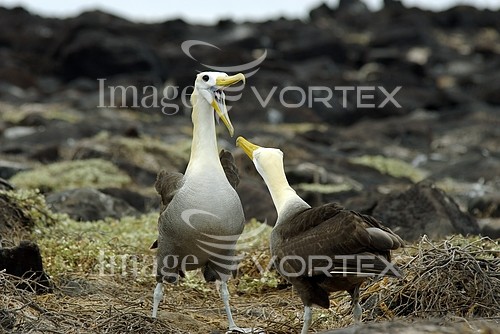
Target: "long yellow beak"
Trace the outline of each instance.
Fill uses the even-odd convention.
[[[243,150],[252,161],[253,159],[253,152],[261,147],[259,146],[254,144],[245,139],[244,137],[240,136],[239,136],[236,141],[236,145],[243,149]]]
[[[234,134],[234,128],[231,122],[227,112],[224,98],[222,97],[219,99],[216,97],[211,104],[214,109],[227,128],[231,136],[235,135]],[[245,76],[241,73],[230,76],[220,77],[216,79],[216,86],[223,88],[228,87],[232,85],[241,81],[245,82]]]
[[[216,79],[216,84],[217,86],[226,87],[230,86],[241,81],[243,81],[244,84],[246,79],[245,76],[241,73],[239,73],[232,76],[230,76],[220,77]]]

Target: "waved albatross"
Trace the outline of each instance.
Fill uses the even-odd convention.
[[[163,281],[173,283],[186,271],[201,268],[206,281],[220,281],[221,294],[229,324],[229,330],[243,332],[251,330],[237,327],[233,320],[229,304],[229,294],[226,282],[236,269],[235,245],[244,227],[244,215],[240,200],[234,188],[234,171],[231,167],[232,157],[228,151],[218,154],[214,114],[214,110],[226,126],[232,137],[234,130],[226,110],[223,88],[245,80],[244,75],[240,73],[232,76],[219,72],[202,72],[197,75],[191,97],[192,108],[193,135],[190,159],[184,175],[180,173],[170,173],[163,171],[159,173],[155,187],[162,197],[163,209],[158,222],[158,238],[152,247],[157,247],[157,285],[154,291],[152,316],[156,318],[159,304],[163,297]],[[231,175],[229,181],[226,173]]]
[[[283,153],[280,149],[260,147],[248,141],[242,137],[238,137],[237,143],[252,160],[257,170],[266,183],[277,211],[278,217],[271,235],[270,247],[275,267],[292,285],[304,304],[304,322],[301,333],[306,334],[312,321],[312,305],[329,308],[329,292],[347,290],[352,297],[353,315],[356,322],[361,320],[362,311],[359,302],[359,287],[370,276],[385,276],[402,277],[402,272],[390,262],[390,251],[403,246],[403,240],[374,218],[346,209],[335,203],[327,204],[312,208],[296,194],[287,181],[283,164]]]

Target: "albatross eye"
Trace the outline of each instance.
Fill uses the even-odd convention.
[[[208,75],[204,75],[202,78],[203,81],[207,82],[209,80],[209,76]]]

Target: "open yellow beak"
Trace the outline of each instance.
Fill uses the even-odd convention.
[[[234,128],[229,118],[226,107],[225,103],[225,99],[222,97],[219,99],[216,97],[211,104],[214,109],[227,128],[231,136],[235,135],[234,134]],[[216,79],[216,86],[223,88],[228,87],[232,85],[241,81],[245,82],[245,77],[241,72],[232,76],[220,77]]]
[[[243,149],[243,150],[252,161],[253,159],[253,152],[259,148],[261,147],[259,146],[254,144],[245,139],[244,137],[240,136],[239,136],[236,141],[236,145]]]

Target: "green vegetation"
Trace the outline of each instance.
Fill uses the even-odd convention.
[[[111,218],[93,222],[78,222],[71,219],[65,214],[54,213],[47,207],[43,195],[36,189],[22,189],[13,191],[0,191],[0,196],[6,199],[22,212],[27,219],[32,222],[31,233],[24,234],[23,238],[36,240],[42,253],[45,271],[57,282],[66,277],[97,277],[108,276],[117,279],[133,278],[136,283],[149,285],[154,281],[154,267],[156,252],[148,249],[157,236],[157,225],[158,213],[154,212],[138,217],[124,217],[119,220]],[[276,287],[281,280],[277,273],[269,267],[270,258],[268,245],[271,227],[252,219],[246,226],[238,244],[238,253],[241,257],[237,287],[238,293],[259,293]],[[214,288],[205,283],[199,272],[189,272],[183,281],[182,285],[206,294]]]
[[[121,187],[131,183],[131,178],[110,162],[100,159],[89,159],[85,160],[64,161],[38,167],[32,170],[20,172],[12,177],[10,180],[16,186],[21,188],[38,189],[43,192],[85,187]]]
[[[38,208],[54,220],[57,219],[56,224],[48,224],[37,223],[32,236],[37,242],[42,252],[45,271],[56,280],[68,276],[78,276],[83,274],[87,276],[112,276],[116,278],[132,277],[138,283],[151,284],[154,276],[154,265],[156,252],[149,249],[157,234],[157,225],[158,213],[154,212],[140,217],[125,217],[119,220],[113,219],[108,219],[95,222],[77,222],[64,215],[52,214],[43,201]],[[238,254],[241,258],[237,283],[237,289],[239,293],[260,293],[275,288],[283,279],[270,267],[269,240],[271,227],[252,219],[245,227],[243,234],[238,243]],[[213,288],[204,281],[199,272],[189,272],[183,281],[183,286],[205,293],[210,292]],[[37,199],[44,198],[35,191],[28,191],[37,195]]]
[[[68,218],[62,219],[52,226],[40,226],[35,230],[34,234],[42,252],[45,271],[53,277],[57,277],[74,274],[97,275],[113,275],[117,277],[133,277],[137,280],[144,280],[149,282],[153,276],[154,252],[148,249],[157,236],[156,226],[159,213],[152,213],[138,217],[125,217],[120,220],[110,219],[94,222],[77,222]]]
[[[212,284],[207,284],[199,271],[189,272],[179,285],[164,284],[165,296],[159,319],[150,319],[152,294],[155,283],[154,274],[155,252],[148,248],[157,235],[156,225],[158,216],[156,212],[135,218],[110,219],[94,222],[76,222],[63,215],[52,213],[46,206],[42,195],[35,190],[0,191],[0,199],[6,198],[36,223],[28,237],[36,241],[41,250],[45,269],[59,289],[54,293],[40,296],[33,294],[19,294],[12,283],[4,286],[4,308],[16,309],[16,315],[27,328],[49,328],[62,332],[78,332],[84,327],[96,332],[123,333],[132,328],[145,329],[153,333],[180,332],[178,328],[188,328],[186,332],[193,332],[192,319],[198,320],[200,333],[209,332],[213,327],[224,328],[227,324],[219,295]],[[478,236],[465,237],[457,235],[433,242],[425,237],[418,241],[394,252],[394,262],[406,272],[404,278],[375,280],[362,287],[361,297],[364,321],[378,321],[382,319],[403,319],[412,320],[416,317],[492,317],[500,311],[496,298],[499,294],[497,281],[499,248],[498,241]],[[253,219],[246,226],[238,243],[237,254],[241,256],[237,277],[230,281],[231,304],[241,323],[254,324],[278,333],[289,333],[291,325],[299,329],[303,306],[296,293],[270,265],[269,239],[272,228]],[[343,327],[352,324],[351,300],[347,293],[340,292],[330,295],[332,310],[315,310],[314,319],[318,329]],[[263,320],[253,314],[255,309],[269,317]],[[181,315],[190,321],[188,326],[180,319]],[[108,330],[110,321],[116,330]],[[70,322],[59,319],[75,319]],[[39,306],[32,309],[26,305]]]
[[[34,226],[36,221],[37,226],[47,226],[55,223],[66,216],[64,215],[54,213],[47,207],[44,196],[36,189],[20,189],[18,190],[8,190],[10,191],[0,190],[0,198],[9,206],[13,209],[21,213],[29,223],[28,226]],[[3,217],[7,222],[10,218],[14,219],[14,217]],[[6,207],[1,209],[6,211]]]
[[[356,185],[348,183],[334,184],[307,183],[300,183],[300,184],[293,186],[298,190],[306,191],[311,192],[323,194],[337,193],[339,192],[348,191],[354,189],[360,189]]]
[[[410,164],[401,160],[397,159],[384,157],[379,155],[374,156],[368,155],[358,157],[350,158],[349,161],[354,164],[362,165],[370,167],[377,170],[381,173],[392,176],[398,178],[407,178],[415,183],[421,181],[427,176],[426,172],[420,169],[414,167]]]
[[[106,132],[101,132],[95,136],[84,141],[84,145],[92,147],[98,147],[104,150],[109,150],[108,154],[110,155],[112,161],[119,160],[123,160],[140,167],[157,173],[162,167],[171,166],[175,168],[179,168],[185,164],[189,158],[191,141],[187,139],[184,141],[178,142],[175,146],[167,144],[160,140],[149,136],[144,135],[139,138],[132,138],[120,136],[113,136]]]
[[[18,123],[30,115],[39,115],[48,120],[58,120],[70,123],[78,123],[82,118],[81,114],[74,110],[69,109],[65,106],[56,104],[47,105],[33,104],[26,104],[21,107],[16,107],[6,104],[2,104],[3,113],[1,118],[6,121],[14,124]]]
[[[93,222],[78,222],[71,219],[65,214],[54,213],[47,207],[43,195],[37,190],[20,189],[12,191],[0,191],[0,198],[6,199],[8,203],[22,213],[31,223],[30,228],[31,234],[25,233],[20,237],[36,241],[42,253],[45,271],[54,278],[71,274],[128,276],[135,275],[145,278],[149,281],[152,274],[154,252],[148,249],[156,238],[158,213],[154,212],[140,217],[124,217],[119,220],[109,218],[104,220]]]

